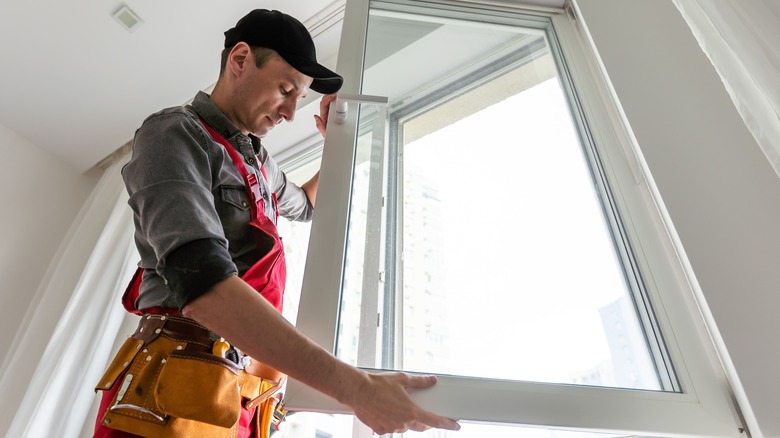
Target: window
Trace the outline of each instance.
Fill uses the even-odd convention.
[[[294,324],[297,316],[306,258],[311,227],[311,222],[298,222],[290,221],[280,216],[277,225],[281,237],[284,244],[284,248],[287,265],[287,278],[283,311],[283,316]],[[317,171],[320,165],[321,147],[316,143],[303,153],[305,160],[284,160],[279,163],[280,168],[284,171],[289,180],[299,185],[305,184]]]
[[[421,2],[350,0],[347,7],[338,68],[346,78],[342,98],[348,105],[344,123],[330,122],[298,322],[303,331],[344,360],[364,368],[439,374],[441,382],[433,389],[414,394],[420,403],[439,413],[467,421],[527,425],[652,436],[731,436],[739,433],[724,377],[712,365],[705,332],[690,316],[694,311],[677,270],[676,257],[642,180],[625,159],[624,139],[614,127],[598,81],[590,73],[572,21],[564,14],[523,13],[506,7]],[[287,403],[293,407],[336,412],[340,407],[292,382]]]
[[[613,242],[624,242],[619,230],[610,230],[598,195],[590,169],[571,118],[549,50],[542,35],[491,30],[491,38],[473,48],[478,57],[460,50],[466,59],[457,59],[458,71],[446,71],[447,80],[416,89],[417,99],[398,98],[399,103],[388,109],[389,136],[386,150],[367,151],[385,142],[371,142],[367,135],[358,142],[358,161],[354,175],[337,352],[347,361],[366,367],[493,378],[577,384],[600,368],[599,379],[585,379],[587,384],[656,390],[674,390],[673,378],[659,379],[657,369],[667,370],[659,354],[657,368],[638,321],[632,295],[623,276],[631,268],[621,264]],[[367,293],[377,294],[383,326],[367,335],[380,338],[374,360],[359,364],[347,341],[362,329],[355,315],[362,315],[360,302]],[[383,66],[387,72],[371,71],[371,77],[396,77],[419,54],[409,48],[407,55]],[[462,49],[464,43],[453,36],[475,33],[462,25],[438,25],[439,39]],[[381,17],[378,25],[371,18],[370,26],[413,28],[417,21]],[[489,333],[511,334],[506,349],[496,348]],[[393,42],[369,40],[367,50]],[[374,250],[380,255],[372,264],[365,254]],[[461,64],[479,65],[460,75]],[[367,78],[363,87],[382,89]],[[368,278],[366,270],[381,274],[382,278]],[[624,322],[624,326],[615,330],[611,321]],[[371,204],[384,198],[384,206]],[[384,175],[380,169],[397,169]]]

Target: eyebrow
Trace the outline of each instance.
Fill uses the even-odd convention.
[[[299,100],[304,99],[307,95],[307,93],[305,92],[301,93],[299,87],[295,85],[292,85],[292,89],[297,95],[298,93],[297,99]]]
[[[295,92],[300,92],[301,89],[293,78],[290,74],[286,74],[284,77],[285,81],[291,84],[293,90],[297,91]],[[307,94],[305,91],[299,98],[305,98]]]

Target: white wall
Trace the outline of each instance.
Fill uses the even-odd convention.
[[[710,62],[701,50],[672,1],[644,0],[576,0],[588,28],[690,261],[760,429],[752,428],[753,436],[780,437],[780,377],[780,350],[778,340],[780,333],[780,217],[780,181],[741,119]]]
[[[4,372],[8,361],[15,352],[13,342],[19,328],[24,326],[26,313],[33,302],[40,283],[64,237],[95,184],[99,175],[94,172],[82,175],[0,124],[0,149],[3,158],[0,162],[0,197],[3,201],[3,213],[0,219],[0,277],[3,283],[0,289],[0,346],[0,372]],[[14,414],[17,403],[26,388],[25,376],[15,376],[15,387],[1,397],[3,407],[0,412],[0,433],[11,422],[6,416]],[[40,345],[29,346],[31,351],[43,352],[51,332],[40,334]],[[58,301],[47,304],[61,309],[70,297],[63,297]],[[34,369],[36,357],[31,357],[28,366],[31,374]],[[50,321],[52,330],[58,321]]]

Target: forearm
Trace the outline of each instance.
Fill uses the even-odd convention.
[[[307,338],[286,321],[269,303],[240,278],[231,276],[215,285],[205,294],[197,298],[183,309],[184,316],[191,318],[224,337],[228,341],[254,358],[320,391],[352,409],[355,415],[376,433],[381,434],[411,430],[422,431],[432,427],[459,430],[457,421],[433,414],[414,404],[407,393],[407,388],[428,388],[437,381],[434,376],[412,376],[404,373],[370,374],[342,362]]]
[[[359,387],[369,378],[366,373],[343,363],[302,334],[284,319],[273,307],[245,282],[236,276],[231,276],[212,287],[209,291],[185,307],[183,313],[221,336],[241,350],[260,361],[332,397],[342,403],[352,406],[354,394],[361,392]]]
[[[315,205],[316,196],[318,188],[318,183],[320,172],[318,171],[312,178],[301,186],[301,187],[306,194],[312,206],[316,206]]]

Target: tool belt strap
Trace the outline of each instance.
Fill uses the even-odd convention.
[[[143,315],[136,330],[131,336],[132,337],[143,341],[143,345],[147,345],[159,336],[162,336],[177,342],[185,342],[189,345],[194,344],[202,348],[206,351],[210,351],[215,340],[219,338],[218,336],[203,326],[191,319],[179,316],[147,314]]]
[[[220,339],[218,335],[191,319],[179,316],[147,314],[143,316],[136,331],[132,337],[143,341],[145,346],[158,337],[162,336],[177,342],[186,342],[188,350],[202,350],[208,353],[212,350],[215,340]],[[283,387],[286,376],[277,370],[265,364],[250,357],[241,355],[238,366],[244,368],[239,377],[243,376],[244,383],[239,382],[240,386],[247,389],[241,391],[243,396],[253,401],[269,390],[268,388],[262,388],[264,382],[269,386],[277,389],[269,394],[266,399]],[[263,402],[260,400],[253,403],[253,406]]]

